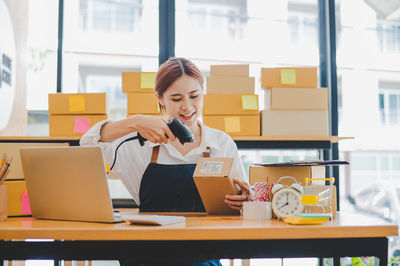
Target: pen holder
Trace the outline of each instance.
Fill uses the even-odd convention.
[[[2,184],[1,186],[0,184],[0,221],[5,221],[7,218],[7,202],[8,198],[7,193],[7,185]]]
[[[249,201],[247,202],[243,202],[243,219],[248,220],[268,220],[272,219],[272,213],[271,202],[255,201]]]

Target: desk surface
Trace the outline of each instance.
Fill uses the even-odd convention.
[[[10,218],[6,221],[0,223],[0,240],[24,239],[89,240],[243,240],[266,239],[310,239],[333,238],[355,238],[384,237],[398,235],[398,226],[389,224],[374,218],[351,214],[339,213],[336,219],[323,225],[289,225],[277,220],[263,221],[256,221],[244,220],[237,216],[225,216],[187,217],[186,223],[174,224],[163,226],[148,226],[130,225],[126,223],[111,224],[80,222],[37,220],[33,218]]]

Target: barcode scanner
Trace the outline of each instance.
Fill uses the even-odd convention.
[[[192,133],[188,127],[178,119],[174,117],[170,122],[166,122],[171,131],[179,140],[182,145],[185,143],[190,142],[194,142],[194,137]],[[139,142],[141,146],[144,146],[144,142],[148,140],[145,138],[138,132],[136,136],[126,139],[119,144],[116,148],[115,151],[114,160],[111,167],[110,166],[110,171],[111,171],[115,164],[117,156],[117,151],[120,146],[125,142],[133,140],[138,139]]]

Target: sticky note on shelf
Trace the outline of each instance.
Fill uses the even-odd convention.
[[[154,72],[142,72],[141,74],[140,85],[141,89],[154,89],[155,87],[155,81],[156,73]]]
[[[240,121],[240,117],[225,117],[224,120],[225,127],[225,131],[229,133],[240,132],[241,130]]]
[[[21,204],[21,210],[22,214],[29,214],[33,213],[31,211],[29,200],[29,199],[27,191],[25,191],[22,197]]]
[[[296,84],[296,69],[281,69],[281,84]]]
[[[69,111],[72,112],[76,112],[85,111],[85,96],[83,95],[70,95],[68,99],[69,101]]]
[[[90,128],[91,127],[89,119],[84,117],[78,117],[78,115],[75,119],[73,132],[77,133],[81,133],[83,134],[87,132]]]
[[[245,110],[258,110],[258,100],[257,95],[242,95],[242,109]]]

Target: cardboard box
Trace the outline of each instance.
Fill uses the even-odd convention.
[[[305,185],[305,178],[325,178],[325,166],[270,166],[251,165],[249,169],[249,182],[252,187],[255,182],[266,182],[268,177],[269,182],[276,183],[280,177],[287,176],[291,176],[295,178],[301,185]],[[286,179],[281,182],[281,184],[288,185],[292,183],[291,179]]]
[[[50,115],[49,120],[49,136],[82,136],[88,129],[94,125],[99,122],[107,119],[107,115]]]
[[[224,131],[231,136],[260,136],[260,115],[243,115],[233,116],[227,115],[229,116],[215,115],[204,115],[203,120],[204,124],[212,128],[215,128]]]
[[[211,65],[210,68],[210,75],[213,76],[244,76],[248,77],[249,75],[249,65],[247,64],[238,64],[234,65]]]
[[[149,92],[147,93],[128,93],[127,96],[127,105],[128,103],[127,109],[128,113],[147,114],[160,114],[160,108],[159,110],[158,100],[154,92]]]
[[[255,94],[255,77],[235,76],[211,76],[207,78],[207,94]]]
[[[13,158],[9,172],[7,176],[7,180],[16,179],[24,179],[24,177],[20,156],[19,149],[25,147],[37,147],[60,146],[69,146],[69,144],[67,143],[0,143],[0,148],[1,154],[5,154],[9,157]]]
[[[57,93],[55,94],[49,94],[48,97],[49,108],[48,110],[49,114],[106,114],[106,93],[78,93],[74,94],[70,93]]]
[[[267,106],[270,104],[270,108],[274,110],[328,110],[329,103],[328,90],[327,88],[273,88],[272,87],[270,95],[267,93],[264,94],[266,104],[270,99],[270,103],[264,105]]]
[[[315,178],[325,178],[325,166],[283,166],[262,166],[252,165],[249,169],[249,182],[252,187],[255,182],[266,182],[268,177],[269,182],[276,184],[280,177],[287,176],[291,176],[296,178],[297,182],[301,184],[304,189],[305,183],[305,179],[310,177]],[[336,211],[337,207],[336,198],[336,188],[334,185],[332,188],[332,200],[331,204],[333,217],[336,217]],[[307,210],[312,213],[319,213],[323,211],[321,207],[312,206],[308,206]],[[283,179],[280,184],[286,185],[290,185],[294,182],[290,179]],[[327,213],[330,212],[330,208],[326,205],[323,210]],[[321,184],[321,182],[317,182],[312,184],[316,185]]]
[[[328,110],[263,110],[261,113],[261,118],[262,136],[329,136],[329,125]]]
[[[28,195],[27,192],[26,185],[24,180],[5,180],[5,186],[6,184],[8,189],[7,200],[7,216],[13,216],[30,215],[31,213]]]
[[[239,211],[230,208],[224,201],[225,199],[225,195],[236,195],[238,192],[233,181],[229,176],[232,166],[233,158],[200,158],[197,163],[193,177],[204,206],[208,214],[228,215],[233,214],[239,214]]]
[[[129,92],[154,92],[155,90],[155,82],[156,72],[122,72],[122,91],[126,93]]]
[[[284,87],[297,88],[317,88],[317,80],[318,82],[317,73],[317,67],[305,67],[301,68],[261,68],[261,88],[273,88],[275,87],[280,88]]]
[[[203,114],[206,115],[259,115],[258,95],[253,94],[253,95],[227,94],[205,94],[204,97]]]

